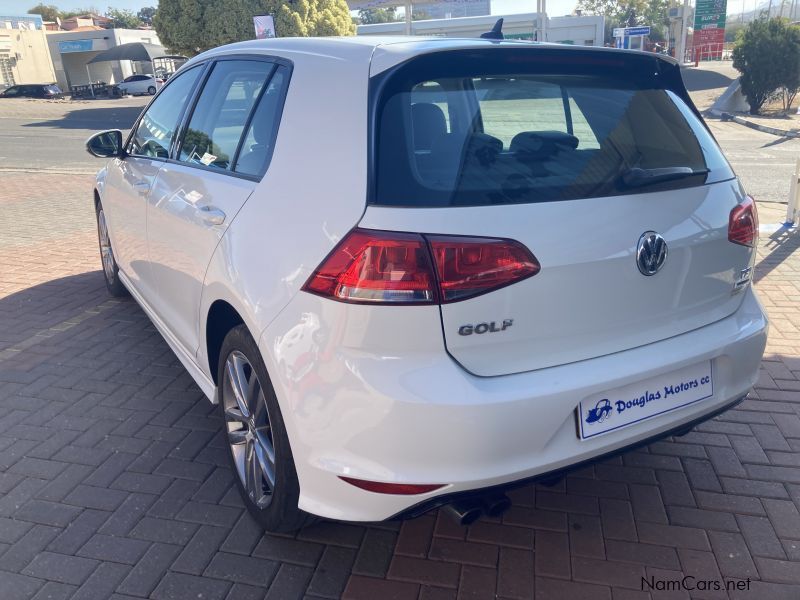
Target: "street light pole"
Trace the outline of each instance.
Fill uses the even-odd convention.
[[[541,21],[542,37],[542,41],[545,42],[547,41],[547,15],[546,0],[541,0],[542,14]]]
[[[681,18],[681,32],[678,55],[675,57],[682,65],[685,61],[687,37],[687,21],[689,4],[689,0],[684,0]]]
[[[542,0],[536,0],[536,9],[535,34],[535,38],[537,42],[541,42],[541,31],[542,9]]]

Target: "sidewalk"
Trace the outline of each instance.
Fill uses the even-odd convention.
[[[795,115],[780,117],[769,117],[737,113],[734,114],[725,112],[708,110],[709,114],[720,118],[726,120],[732,121],[756,130],[782,137],[793,138],[800,138],[800,119]]]

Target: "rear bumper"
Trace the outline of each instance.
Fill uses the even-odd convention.
[[[433,509],[464,499],[476,497],[487,497],[494,493],[504,493],[522,486],[539,482],[557,480],[581,468],[648,445],[667,437],[684,435],[696,426],[736,406],[746,398],[746,394],[718,408],[688,422],[624,447],[582,461],[556,470],[538,474],[524,479],[494,486],[447,494],[442,494],[413,506],[394,516],[395,519],[407,519],[417,517]]]
[[[767,319],[752,290],[747,290],[739,311],[706,327],[640,348],[575,363],[508,376],[476,377],[466,372],[447,355],[440,341],[423,343],[409,336],[393,311],[337,303],[300,293],[261,336],[260,346],[275,387],[289,434],[300,483],[300,508],[328,518],[356,521],[377,521],[401,514],[414,514],[474,490],[506,485],[555,472],[661,437],[724,410],[746,395],[755,382],[766,341]],[[714,393],[707,399],[594,438],[580,440],[576,434],[575,408],[583,398],[708,360],[713,361]],[[412,496],[383,495],[364,491],[339,480],[340,475],[374,481],[446,485],[434,493]],[[436,307],[418,307],[414,318],[421,330],[439,325]],[[392,353],[374,350],[367,341],[380,338],[398,349]]]

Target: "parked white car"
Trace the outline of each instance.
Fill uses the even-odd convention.
[[[149,74],[136,74],[126,78],[116,86],[123,95],[155,95],[158,90],[162,87],[164,80]]]
[[[663,56],[611,49],[479,40],[359,37],[343,39],[270,39],[220,47],[190,60],[152,100],[124,142],[119,131],[101,132],[87,142],[90,153],[112,158],[97,176],[94,194],[104,275],[113,296],[131,292],[210,401],[219,404],[239,487],[251,512],[267,530],[296,530],[312,515],[358,522],[413,515],[447,504],[464,523],[509,506],[502,490],[532,478],[553,478],[566,469],[689,428],[739,402],[754,385],[766,340],[767,320],[751,286],[758,227],[755,203],[745,192],[687,95],[676,62]]]

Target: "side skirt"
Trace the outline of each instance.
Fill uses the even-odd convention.
[[[212,379],[206,376],[194,360],[191,355],[179,342],[146,302],[123,272],[119,271],[119,275],[121,280],[164,339],[205,395],[212,403],[216,403],[216,387]]]

